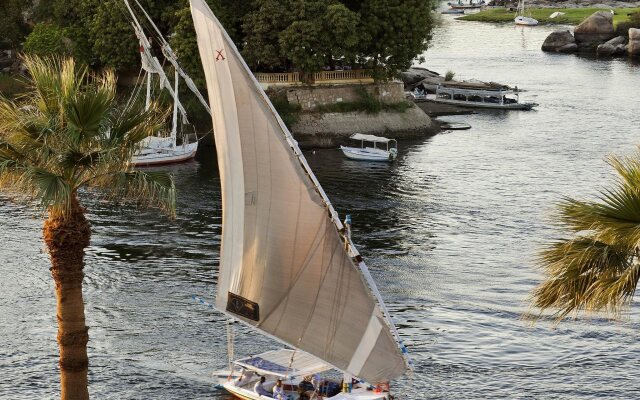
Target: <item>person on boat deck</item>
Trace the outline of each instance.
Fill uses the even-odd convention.
[[[271,398],[272,398],[272,393],[263,387],[263,385],[266,380],[266,379],[263,375],[258,382],[254,385],[254,392],[261,396],[265,396]]]
[[[243,386],[250,382],[254,375],[254,372],[250,370],[243,370],[239,378],[235,381],[235,385],[238,386]]]
[[[282,383],[282,380],[278,379],[276,382],[276,384],[273,389],[273,398],[279,400],[286,400],[286,397]]]

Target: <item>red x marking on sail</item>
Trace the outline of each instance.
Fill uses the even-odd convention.
[[[216,58],[215,60],[218,61],[225,60],[225,58],[223,54],[221,53],[225,50],[223,49],[219,50],[216,50],[217,53]]]

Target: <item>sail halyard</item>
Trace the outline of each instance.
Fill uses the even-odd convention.
[[[387,381],[402,374],[410,365],[404,348],[369,272],[352,243],[344,236],[344,227],[296,143],[220,23],[202,0],[190,0],[200,53],[209,90],[211,108],[215,111],[214,127],[223,189],[223,230],[217,308],[285,344],[316,356],[337,369],[374,382]],[[234,84],[233,77],[241,81]]]
[[[159,60],[151,53],[151,43],[144,33],[144,31],[141,25],[130,6],[128,0],[124,0],[126,7],[129,12],[132,19],[132,25],[140,44],[142,66],[147,75],[147,91],[146,108],[148,109],[150,102],[150,92],[151,74],[158,74],[160,81],[160,87],[166,89],[174,100],[174,104],[176,104],[184,122],[184,123],[188,123],[186,111],[182,105],[178,100],[177,94],[171,86]]]

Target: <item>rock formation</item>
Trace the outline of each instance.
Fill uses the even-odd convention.
[[[640,29],[630,28],[629,31],[629,38],[628,51],[629,55],[636,56],[640,56]]]
[[[592,49],[614,37],[615,33],[613,22],[613,14],[606,11],[600,11],[596,12],[586,19],[574,29],[574,35],[576,43],[580,49]]]
[[[542,51],[555,52],[570,53],[576,51],[577,47],[575,40],[573,36],[569,30],[559,30],[551,33],[545,40],[542,46]]]
[[[598,45],[597,50],[597,54],[600,56],[607,56],[620,55],[626,53],[626,45],[627,39],[623,36],[619,36],[603,44]]]

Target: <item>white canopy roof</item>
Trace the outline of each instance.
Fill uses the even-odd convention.
[[[357,133],[353,135],[349,138],[356,140],[361,140],[373,142],[383,143],[387,143],[391,141],[395,141],[395,139],[388,139],[388,138],[371,135]]]
[[[235,364],[247,369],[260,373],[284,377],[302,376],[311,375],[331,369],[329,365],[325,363],[305,352],[286,349],[281,349],[263,353],[255,356],[248,357],[235,361]]]

